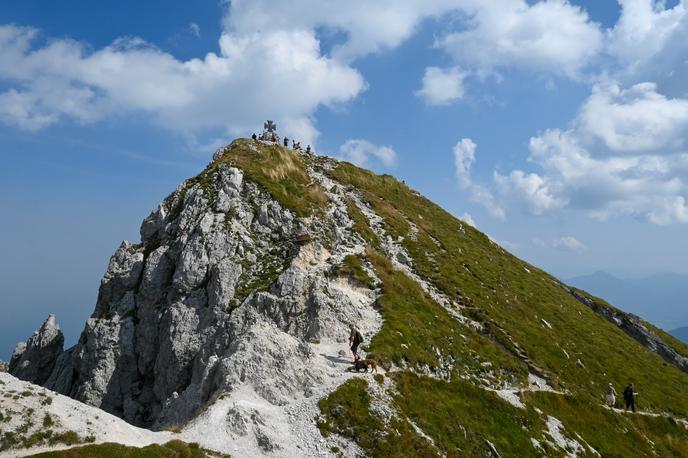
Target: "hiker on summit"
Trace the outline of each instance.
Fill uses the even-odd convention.
[[[283,140],[283,145],[284,147],[288,147],[288,138],[285,136]]]
[[[358,346],[363,342],[363,338],[360,332],[352,322],[349,326],[350,328],[350,334],[349,341],[351,350],[354,358],[354,363],[359,359],[358,352]]]
[[[607,388],[606,393],[606,401],[608,406],[610,407],[614,407],[616,402],[616,398],[617,394],[614,388],[612,383],[610,382]]]
[[[630,383],[625,389],[623,393],[625,402],[625,409],[630,409],[634,412],[636,411],[635,402],[635,396],[639,396],[634,390],[634,384]]]
[[[252,140],[256,141],[257,140],[257,136],[254,132],[252,135]]]

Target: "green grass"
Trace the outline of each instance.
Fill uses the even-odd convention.
[[[552,384],[589,400],[598,399],[609,381],[623,387],[632,379],[643,395],[645,408],[661,411],[670,411],[688,418],[688,375],[663,361],[659,356],[640,345],[615,326],[599,316],[560,287],[556,279],[513,256],[490,241],[488,237],[454,217],[390,176],[379,176],[346,163],[340,163],[330,176],[346,187],[353,186],[384,220],[387,232],[395,237],[404,236],[403,244],[413,258],[414,269],[452,300],[467,307],[466,311],[486,324],[487,336],[494,346],[516,354],[515,348],[510,348],[509,341],[516,342],[533,364],[549,375]],[[404,298],[410,287],[400,276],[386,280],[385,292],[395,296],[395,301],[381,307],[385,318],[409,331],[433,322],[425,311],[422,318]],[[405,329],[394,329],[402,332],[403,336],[385,331],[383,326],[379,343],[397,358],[400,352],[393,349],[410,338]],[[424,361],[436,339],[416,339],[414,352],[423,355]],[[402,308],[410,315],[403,324],[403,317],[389,319],[395,305]],[[419,229],[416,238],[410,236],[410,222]],[[672,345],[686,352],[686,346],[672,340]],[[430,305],[415,298],[414,303],[426,304],[420,310],[426,310]],[[404,290],[405,294],[395,294],[391,288]],[[552,330],[543,325],[542,318],[552,325]]]
[[[409,456],[432,457],[439,456],[435,449],[426,440],[416,433],[408,422],[402,419],[392,419],[388,425],[382,418],[371,411],[371,405],[372,399],[367,390],[367,382],[359,378],[354,378],[344,383],[327,397],[320,400],[319,405],[322,415],[316,422],[323,435],[338,434],[354,441],[371,457],[404,457]]]
[[[382,293],[377,302],[385,321],[382,328],[373,338],[370,345],[371,352],[383,361],[408,364],[413,367],[428,366],[434,368],[440,367],[443,361],[452,361],[457,368],[487,377],[488,370],[480,362],[489,362],[514,379],[524,379],[527,374],[525,365],[481,335],[460,323],[443,308],[428,296],[417,283],[400,271],[394,270],[389,260],[378,252],[371,249],[367,253],[382,284]]]
[[[575,431],[604,457],[659,456],[688,456],[688,429],[665,417],[652,417],[629,413],[622,414],[603,408],[599,404],[571,396],[563,396],[542,392],[524,393],[524,399],[528,404],[539,408],[563,422],[569,432]],[[654,448],[647,440],[654,442]]]
[[[274,254],[266,254],[257,259],[255,265],[247,262],[243,264],[243,271],[235,290],[235,295],[228,307],[232,309],[240,305],[247,296],[255,291],[265,291],[276,281],[282,271],[290,264],[294,254],[293,246],[288,242],[282,244],[274,249]],[[280,253],[289,253],[287,256]]]
[[[349,255],[344,258],[341,264],[334,269],[333,273],[338,276],[346,277],[363,286],[373,289],[375,286],[374,281],[362,266],[361,258],[357,255]]]
[[[409,372],[392,374],[399,392],[393,400],[401,413],[411,419],[427,434],[432,437],[437,447],[449,457],[472,456],[491,456],[486,440],[493,443],[502,456],[536,457],[540,455],[531,443],[530,438],[542,439],[539,432],[545,429],[544,422],[533,409],[524,410],[512,406],[492,392],[481,389],[463,380],[455,379],[450,383],[426,377],[421,377]]]
[[[240,139],[233,142],[226,153],[209,165],[204,174],[212,173],[221,164],[230,164],[239,168],[243,171],[246,179],[256,183],[271,194],[273,198],[286,208],[290,209],[298,216],[309,216],[326,206],[329,200],[320,186],[312,181],[308,173],[308,166],[306,157],[290,149],[277,145],[269,145],[244,139]]]
[[[113,443],[109,443],[72,448],[68,450],[49,452],[32,455],[30,457],[39,458],[201,458],[217,456],[228,456],[205,451],[196,444],[189,444],[176,440],[160,445],[154,444],[142,448],[130,447]]]
[[[348,216],[353,220],[353,230],[356,232],[373,247],[377,248],[380,244],[379,238],[370,227],[366,217],[351,198],[345,198]]]

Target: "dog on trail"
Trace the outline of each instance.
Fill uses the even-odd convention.
[[[353,369],[354,371],[359,372],[363,369],[367,374],[369,367],[373,372],[377,373],[377,369],[380,364],[380,362],[376,360],[372,359],[359,359],[354,362]]]

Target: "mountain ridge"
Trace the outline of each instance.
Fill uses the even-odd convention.
[[[688,317],[686,313],[688,306],[684,299],[688,296],[688,275],[671,272],[660,273],[638,278],[621,278],[604,271],[597,271],[592,274],[575,277],[564,281],[577,287],[604,298],[626,311],[638,315],[664,329],[672,329],[679,326],[688,326]]]
[[[601,408],[602,391],[611,380],[620,388],[631,378],[642,388],[644,409],[681,418],[688,417],[685,364],[688,346],[592,296],[573,290],[537,268],[517,258],[391,176],[375,174],[334,159],[302,153],[270,142],[239,139],[216,153],[213,162],[200,174],[184,182],[141,224],[141,244],[123,243],[111,260],[93,313],[76,347],[55,354],[45,385],[143,426],[193,431],[196,419],[207,428],[208,437],[228,438],[209,447],[243,457],[264,454],[407,456],[409,452],[422,456],[465,454],[559,455],[571,449],[583,454],[688,453],[688,433],[681,422],[668,423],[666,417],[641,418]],[[366,336],[365,351],[382,362],[386,375],[373,378],[346,372],[347,324],[357,322]],[[31,367],[37,353],[55,340],[38,337],[14,354],[10,369],[14,374]],[[433,406],[447,406],[446,417]],[[638,433],[630,444],[627,431]]]
[[[688,343],[688,327],[683,327],[675,329],[674,329],[668,332],[672,335],[685,343]]]

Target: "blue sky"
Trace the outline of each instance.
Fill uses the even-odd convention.
[[[202,169],[218,146],[259,129],[266,118],[276,119],[280,132],[312,144],[321,153],[355,161],[378,172],[394,174],[459,217],[467,219],[517,255],[563,278],[603,269],[624,277],[664,271],[688,272],[686,185],[688,180],[688,7],[685,2],[640,0],[549,1],[497,0],[340,1],[330,0],[203,2],[64,1],[58,2],[25,1],[0,3],[0,250],[0,358],[7,358],[15,341],[26,338],[48,313],[55,313],[72,344],[94,306],[99,282],[110,256],[122,240],[138,240],[138,224],[178,183]]]

